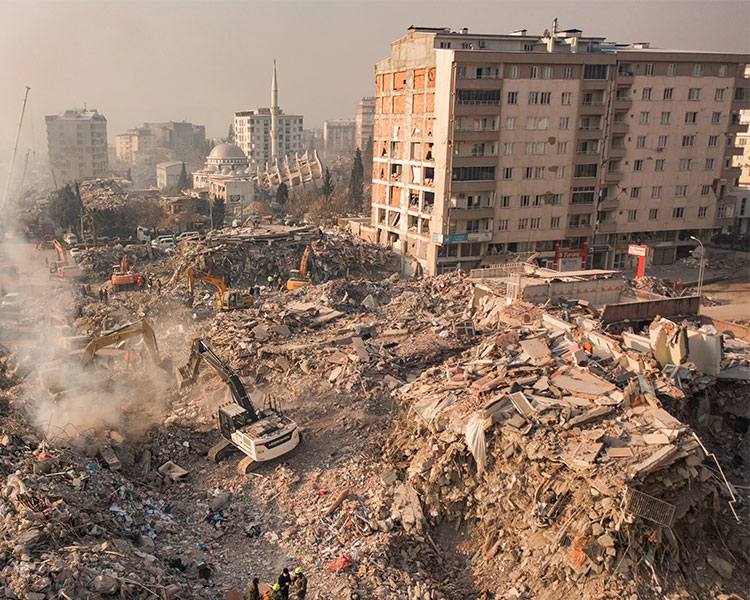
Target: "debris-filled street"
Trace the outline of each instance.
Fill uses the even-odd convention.
[[[746,329],[723,330],[690,313],[615,321],[585,300],[557,298],[535,304],[519,299],[506,303],[506,284],[476,279],[460,272],[409,280],[400,276],[395,255],[343,233],[304,227],[271,226],[215,230],[202,239],[180,242],[173,255],[141,244],[89,248],[78,259],[89,279],[72,283],[47,272],[54,253],[22,242],[4,244],[5,260],[19,264],[21,304],[0,309],[0,474],[4,487],[0,501],[0,597],[22,600],[109,598],[246,598],[253,576],[264,590],[275,583],[284,568],[305,573],[308,598],[455,599],[738,599],[749,589],[747,452],[750,344]],[[115,290],[110,279],[125,253],[144,284]],[[221,303],[236,291],[251,298],[247,309]],[[187,269],[201,273],[191,295]]]

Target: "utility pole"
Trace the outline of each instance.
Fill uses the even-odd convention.
[[[16,156],[23,120],[30,87],[26,85],[22,104],[20,116],[9,166],[8,175],[6,180],[2,202],[3,209],[7,206],[9,189],[11,180],[12,172]]]
[[[694,236],[690,236],[690,239],[696,241],[700,246],[700,253],[701,251],[700,260],[699,272],[698,287],[698,294],[701,298],[702,303],[702,291],[704,275],[705,265],[705,248],[702,242],[698,238]]]

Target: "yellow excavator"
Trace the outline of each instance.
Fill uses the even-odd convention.
[[[311,284],[308,271],[308,264],[313,249],[308,245],[305,250],[301,261],[299,270],[291,270],[289,279],[288,280],[286,286],[288,290],[292,290],[308,286]]]
[[[187,270],[189,294],[192,299],[195,286],[195,280],[203,281],[216,287],[219,293],[217,305],[220,310],[226,311],[245,308],[252,306],[255,298],[251,295],[246,295],[242,292],[238,291],[228,291],[223,280],[203,272],[197,271],[190,266]]]
[[[160,358],[154,330],[146,319],[141,319],[107,332],[92,340],[85,346],[78,359],[78,366],[83,369],[88,365],[99,350],[137,336],[141,336],[151,359],[154,364],[171,375],[173,370],[170,358]],[[53,392],[62,390],[64,386],[60,383],[60,365],[56,364],[40,371],[40,381],[43,388]],[[76,355],[72,353],[71,358]]]
[[[195,338],[192,344],[190,356],[186,365],[178,369],[177,376],[180,390],[196,381],[201,362],[205,360],[228,386],[233,402],[219,407],[218,421],[222,440],[211,448],[208,453],[209,459],[217,462],[235,447],[246,455],[238,464],[237,471],[243,475],[252,470],[260,464],[286,454],[298,446],[301,441],[301,436],[297,423],[285,416],[276,406],[260,410],[254,406],[239,376],[200,338]]]

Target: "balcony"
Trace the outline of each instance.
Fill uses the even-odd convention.
[[[597,229],[597,233],[615,233],[617,230],[617,225],[616,221],[603,221],[598,224]]]
[[[728,126],[728,133],[746,133],[748,130],[748,123],[732,122]]]
[[[463,128],[461,129],[457,128],[454,133],[453,137],[455,141],[480,141],[497,140],[499,133],[497,129],[475,129]]]
[[[478,116],[497,115],[500,111],[500,104],[459,104],[457,103],[455,107],[455,116]]]
[[[616,96],[614,100],[613,105],[614,109],[624,110],[629,109],[632,105],[633,97],[628,95],[629,96]]]
[[[589,224],[585,225],[581,225],[572,227],[568,226],[566,229],[565,237],[569,238],[573,238],[589,236],[593,235],[593,226]]]
[[[497,155],[488,152],[481,156],[474,156],[469,153],[462,155],[453,157],[453,167],[470,166],[496,166],[498,163]]]
[[[725,155],[730,156],[739,156],[743,155],[744,151],[744,147],[741,147],[733,145],[731,146],[727,146],[725,150]]]
[[[618,182],[622,181],[623,177],[623,172],[620,170],[616,170],[612,171],[608,170],[604,174],[604,181],[609,183],[610,182]]]
[[[613,135],[616,134],[624,134],[628,133],[629,129],[629,123],[626,121],[613,121],[611,130]]]
[[[469,220],[487,218],[492,218],[494,215],[494,207],[483,207],[479,208],[450,208],[450,218],[456,220]]]
[[[621,158],[625,156],[626,152],[626,146],[615,146],[610,148],[608,153],[608,157],[613,158]]]
[[[607,197],[600,201],[598,205],[598,210],[603,211],[609,210],[613,210],[619,207],[619,203],[618,196],[610,196],[612,197]]]

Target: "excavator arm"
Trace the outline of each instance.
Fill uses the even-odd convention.
[[[152,326],[144,319],[124,325],[97,338],[88,343],[84,350],[80,360],[80,366],[85,367],[91,360],[98,350],[136,336],[142,336],[144,342],[152,362],[164,370],[171,371],[168,361],[164,361],[160,360],[156,339]]]
[[[252,422],[259,420],[259,415],[252,403],[240,378],[225,362],[221,360],[209,346],[200,338],[195,338],[192,344],[190,356],[186,365],[178,369],[178,377],[180,388],[195,382],[199,369],[201,361],[205,360],[216,372],[223,381],[227,384],[236,403],[246,410],[249,414]]]
[[[305,250],[300,264],[300,279],[305,279],[307,275],[308,267],[308,262],[310,258],[312,249],[310,245],[308,245]]]
[[[194,292],[195,280],[203,281],[216,287],[221,297],[227,290],[223,280],[203,272],[197,271],[190,266],[187,270],[189,294],[192,296]]]
[[[58,254],[59,260],[58,261],[68,263],[67,256],[67,252],[65,248],[61,245],[59,241],[55,239],[53,242],[55,248]]]

